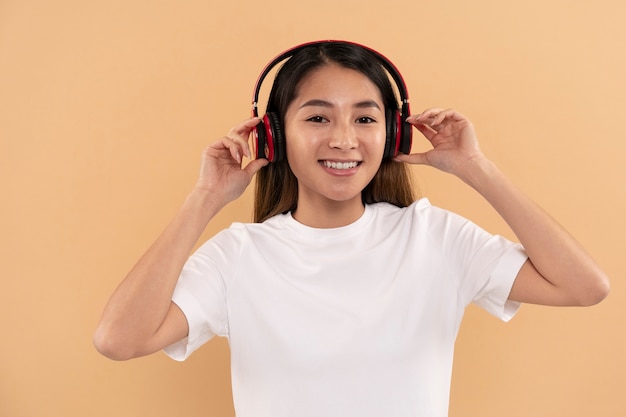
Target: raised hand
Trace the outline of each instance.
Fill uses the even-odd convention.
[[[251,157],[248,138],[252,130],[259,122],[259,118],[249,118],[231,129],[228,134],[206,148],[203,152],[200,174],[196,187],[209,192],[215,196],[222,199],[227,203],[239,197],[250,183],[255,173],[269,162],[264,159],[251,160],[244,168],[242,164],[242,156]]]
[[[228,134],[203,151],[200,178],[178,212],[162,233],[139,260],[110,298],[94,336],[94,343],[100,352],[110,358],[121,360],[153,353],[185,337],[189,330],[184,313],[171,301],[174,289],[183,266],[208,223],[223,206],[238,197],[247,187],[255,173],[269,161],[255,159],[242,168],[242,156],[251,156],[247,140],[254,126],[259,122],[259,118],[251,118],[232,128]]]
[[[398,155],[395,160],[413,164],[424,164],[461,177],[468,162],[484,155],[480,150],[473,125],[465,116],[451,109],[443,109],[431,108],[419,114],[409,116],[406,120],[422,133],[434,148],[426,152],[407,155]]]
[[[407,121],[417,128],[434,147],[427,152],[396,156],[395,160],[415,164],[425,164],[456,175],[481,194],[498,212],[511,228],[525,249],[529,259],[519,272],[508,298],[514,301],[550,305],[589,305],[597,303],[607,295],[609,288],[608,278],[586,251],[555,221],[511,182],[494,163],[486,158],[480,150],[473,126],[467,118],[453,110],[429,109],[420,114],[408,117]]]

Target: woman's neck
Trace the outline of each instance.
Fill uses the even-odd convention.
[[[355,222],[363,215],[365,209],[360,197],[347,201],[333,201],[329,200],[310,202],[298,202],[298,206],[292,214],[293,218],[304,225],[315,228],[335,228],[345,226]]]

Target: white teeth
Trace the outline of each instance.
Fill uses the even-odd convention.
[[[324,166],[329,167],[327,168],[339,169],[341,170],[355,168],[358,164],[358,162],[339,162],[323,161]]]

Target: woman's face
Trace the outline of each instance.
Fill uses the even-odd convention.
[[[295,98],[288,107],[285,116],[285,136],[288,162],[299,183],[298,208],[306,204],[322,204],[330,202],[344,202],[361,205],[361,192],[378,171],[383,157],[386,133],[384,104],[379,90],[363,73],[334,64],[330,64],[319,68],[302,80]]]

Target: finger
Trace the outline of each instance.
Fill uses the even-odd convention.
[[[447,109],[440,113],[434,123],[441,124],[444,122],[450,122],[469,121],[466,117],[458,112],[452,109]]]
[[[261,121],[261,117],[252,117],[243,121],[230,129],[229,134],[236,136],[245,136]]]
[[[227,137],[239,146],[243,154],[249,158],[251,157],[250,148],[248,141],[250,137],[250,134],[257,123],[252,124],[250,121],[246,121],[246,122],[236,126],[229,131],[226,137]]]
[[[446,135],[450,135],[455,134],[469,126],[471,127],[471,123],[466,117],[459,113],[453,110],[449,109],[439,114],[436,120],[434,120],[432,125],[429,125],[438,132],[442,132],[446,128]]]
[[[251,177],[262,168],[268,164],[270,162],[266,159],[256,159],[249,162],[244,169]]]
[[[433,115],[430,124],[431,127],[440,125],[441,124],[448,118],[450,114],[450,110],[443,110],[438,113]]]
[[[451,108],[446,109],[438,108],[430,108],[422,112],[422,113],[410,116],[407,119],[408,123],[414,121],[418,123],[427,124],[433,126],[441,123],[447,119],[458,121],[459,120],[465,119],[465,117]]]
[[[407,121],[411,124],[430,141],[437,133],[438,132],[429,125],[424,123],[420,123],[420,122],[414,119],[412,120],[407,119]]]
[[[227,149],[232,158],[236,160],[238,163],[242,163],[242,157],[241,155],[245,152],[241,142],[233,138],[227,136],[222,138],[220,142],[223,147]]]
[[[440,108],[428,108],[420,113],[415,115],[410,116],[406,121],[414,121],[418,123],[427,123],[444,110]]]
[[[419,164],[424,165],[429,165],[429,162],[426,153],[413,153],[411,154],[400,154],[393,158],[394,161],[417,165]]]
[[[240,145],[242,149],[244,154],[249,158],[251,158],[250,148],[248,142],[250,135],[254,128],[258,125],[262,118],[256,117],[251,118],[247,119],[238,125],[232,128],[227,135],[227,136]]]

